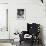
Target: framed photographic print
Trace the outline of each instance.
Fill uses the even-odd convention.
[[[17,19],[25,19],[25,9],[17,9]]]

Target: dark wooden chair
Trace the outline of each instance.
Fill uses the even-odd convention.
[[[39,43],[39,38],[40,28],[40,24],[33,23],[31,24],[27,23],[27,31],[22,31],[22,34],[18,35],[20,36],[20,45],[22,41],[25,41],[24,35],[27,34],[32,35],[32,36],[29,40],[32,45],[33,45],[34,41],[35,42]],[[26,42],[28,39],[27,37]]]

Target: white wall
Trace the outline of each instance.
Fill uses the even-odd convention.
[[[2,28],[6,23],[5,23],[6,21],[4,20],[4,21],[2,19],[4,18],[1,18],[1,14],[6,19],[5,17],[6,17],[6,11],[5,11],[8,8],[8,5],[7,4],[5,5],[5,4],[0,4],[0,20],[2,20],[4,22]],[[2,32],[0,31],[0,39],[8,39],[9,38],[9,33],[5,31]],[[0,43],[0,46],[12,46],[11,43]],[[8,0],[0,0],[0,3],[8,3]],[[4,21],[5,21],[5,22]],[[2,24],[1,25],[2,25]],[[1,27],[1,26],[0,26]]]
[[[8,3],[8,0],[0,0],[0,3]]]

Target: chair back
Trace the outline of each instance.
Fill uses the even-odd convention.
[[[27,23],[27,28],[28,32],[30,35],[34,34],[35,35],[39,34],[40,30],[40,24],[33,23],[31,24]]]

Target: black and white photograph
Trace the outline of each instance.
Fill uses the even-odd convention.
[[[25,19],[25,9],[17,9],[17,19]]]
[[[46,46],[46,0],[0,0],[0,46]]]

